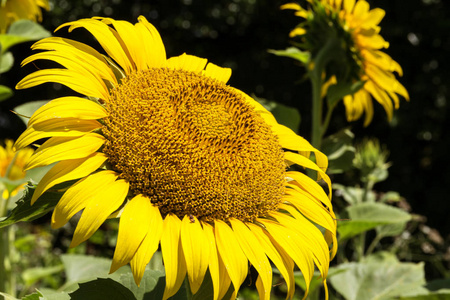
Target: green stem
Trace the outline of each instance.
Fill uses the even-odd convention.
[[[333,112],[335,107],[336,107],[336,103],[335,105],[327,107],[327,113],[324,121],[322,125],[321,134],[321,139],[324,136],[328,128],[331,118]]]
[[[320,75],[311,77],[312,89],[312,125],[311,142],[313,147],[320,150],[321,144],[322,120],[323,100],[321,96],[322,84],[322,80]]]
[[[373,253],[373,251],[379,242],[380,242],[381,239],[382,238],[377,235],[373,240],[369,246],[366,252],[366,255],[369,255]]]
[[[0,228],[0,292],[4,292],[14,297],[15,297],[16,287],[15,276],[12,270],[12,263],[11,259],[14,249],[13,245],[15,237],[14,236],[14,231],[12,225],[4,228]],[[0,198],[0,217],[4,216],[6,215],[10,197],[6,198],[8,199],[2,200]]]
[[[311,140],[312,146],[319,150],[321,147],[322,137],[325,131],[323,126],[322,119],[323,109],[322,88],[323,82],[322,77],[324,73],[327,63],[332,60],[335,53],[333,53],[333,49],[335,49],[338,42],[337,39],[329,39],[323,47],[317,54],[313,61],[314,65],[312,70],[309,71],[309,75],[311,80],[312,88],[312,127]]]

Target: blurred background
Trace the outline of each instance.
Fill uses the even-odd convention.
[[[404,75],[400,80],[410,93],[410,102],[402,101],[391,123],[387,121],[385,111],[376,103],[374,121],[365,129],[362,120],[351,123],[346,123],[344,105],[340,103],[333,116],[329,131],[347,126],[355,133],[356,141],[366,137],[377,137],[390,151],[389,161],[393,163],[389,170],[389,179],[375,186],[378,191],[397,191],[411,207],[413,213],[424,216],[428,227],[437,229],[448,245],[450,238],[450,202],[447,189],[450,185],[450,135],[445,134],[450,127],[448,102],[450,78],[450,2],[443,0],[368,0],[372,7],[380,7],[386,11],[386,16],[381,23],[381,34],[391,45],[386,52],[403,67]],[[69,21],[96,16],[106,16],[135,23],[139,15],[145,16],[159,31],[165,44],[168,57],[186,53],[206,58],[220,66],[229,67],[234,71],[229,84],[255,96],[279,102],[298,109],[301,115],[301,122],[298,133],[308,139],[310,134],[311,95],[309,81],[305,80],[305,70],[288,58],[278,57],[268,53],[267,49],[285,49],[291,44],[287,33],[301,21],[289,11],[282,11],[278,8],[287,1],[249,0],[162,0],[158,1],[120,0],[52,0],[50,12],[45,11],[42,26],[52,31],[61,24]],[[35,88],[16,92],[12,98],[0,103],[0,139],[8,138],[16,139],[26,127],[21,120],[9,111],[18,105],[30,101],[50,99],[74,93],[61,85],[49,83]],[[20,61],[31,54],[30,43],[23,43],[13,47],[15,63],[11,70],[0,77],[0,84],[12,87],[22,78],[37,68],[32,64],[20,69]],[[76,30],[69,38],[85,40],[90,38],[81,30]],[[66,29],[58,31],[55,35],[68,37]],[[424,255],[433,255],[433,252],[424,251]]]

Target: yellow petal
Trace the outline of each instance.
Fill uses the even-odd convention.
[[[204,75],[223,82],[227,83],[230,77],[232,72],[230,68],[223,68],[216,65],[212,63],[208,63],[204,72]]]
[[[136,66],[137,70],[145,70],[147,66],[145,60],[145,54],[142,49],[142,45],[144,41],[140,39],[140,36],[134,25],[125,21],[118,21],[111,18],[99,18],[103,23],[108,24],[112,24],[117,32],[120,38],[123,42],[122,47],[127,49],[131,57],[132,61]]]
[[[84,76],[77,71],[69,69],[43,69],[28,75],[24,78],[16,85],[16,89],[24,89],[36,86],[44,83],[53,82],[62,84],[81,94],[92,97],[107,99],[109,95],[108,90],[100,83]]]
[[[307,158],[301,155],[291,152],[286,151],[288,152],[284,152],[284,154],[285,160],[289,161],[304,167],[307,168],[317,171],[320,176],[318,177],[324,179],[328,186],[329,192],[329,197],[331,197],[331,181],[328,175],[320,168],[313,162]]]
[[[15,144],[16,150],[19,150],[27,146],[40,139],[56,136],[64,137],[75,136],[80,136],[102,127],[102,126],[97,120],[83,120],[72,118],[66,118],[64,119],[49,119],[31,126],[25,130],[17,140]]]
[[[122,68],[126,74],[130,74],[134,69],[130,60],[123,48],[120,42],[113,33],[113,29],[104,23],[100,21],[92,19],[83,19],[67,23],[66,23],[58,27],[55,31],[56,31],[63,27],[69,26],[69,32],[77,28],[84,28],[90,32],[97,40],[108,55],[116,61]]]
[[[240,247],[237,239],[231,228],[224,222],[220,220],[215,220],[215,232],[217,248],[221,258],[226,268],[228,274],[234,287],[235,293],[238,291],[242,283],[245,279],[248,273],[248,262],[247,258],[243,252]]]
[[[197,293],[203,281],[207,269],[210,256],[209,249],[210,251],[210,245],[200,223],[196,217],[192,217],[192,221],[189,216],[185,216],[182,221],[181,226],[181,244],[186,262],[188,278],[191,290],[193,294]]]
[[[22,62],[22,65],[25,65],[36,60],[42,59],[43,60],[50,60],[55,62],[61,65],[65,68],[76,72],[83,77],[88,80],[94,82],[98,87],[102,86],[102,90],[107,90],[107,88],[100,73],[92,61],[83,60],[83,57],[78,56],[68,56],[66,52],[52,51],[47,51],[35,54],[28,57]]]
[[[76,159],[86,157],[97,151],[103,144],[105,140],[103,136],[93,133],[89,133],[80,137],[52,137],[37,149],[24,168],[26,170],[51,164],[58,161],[65,160]]]
[[[384,17],[385,16],[385,12],[384,10],[379,8],[375,8],[375,9],[370,10],[367,17],[364,21],[364,26],[367,27],[372,27],[378,25]]]
[[[129,189],[129,183],[124,180],[117,180],[109,185],[107,189],[103,189],[93,198],[92,198],[87,202],[76,228],[74,234],[70,247],[74,247],[91,237],[94,232],[99,228],[112,212],[119,208],[124,201]]]
[[[284,10],[285,9],[298,10],[302,10],[302,8],[299,4],[295,3],[288,3],[283,5],[282,6],[281,4],[280,9]]]
[[[271,238],[277,242],[286,252],[294,261],[302,273],[306,283],[305,299],[309,291],[309,285],[314,272],[314,263],[313,254],[305,248],[305,246],[303,243],[303,239],[300,238],[298,233],[294,230],[272,221],[262,219],[258,219],[259,222],[263,224],[269,233]]]
[[[286,264],[281,255],[274,246],[265,232],[260,226],[251,223],[247,224],[247,225],[258,240],[261,247],[266,254],[275,265],[280,272],[286,282],[286,283],[288,289],[287,296],[292,299],[295,289],[295,284],[293,275],[293,271],[290,269],[291,265]]]
[[[140,34],[142,41],[146,41],[143,44],[143,49],[147,63],[148,68],[159,67],[164,67],[166,63],[166,55],[165,48],[160,35],[156,28],[152,24],[148,22],[146,18],[142,16],[139,16],[138,19],[139,22],[135,25],[137,29]]]
[[[29,126],[51,119],[58,118],[56,119],[65,118],[76,118],[86,120],[91,120],[100,119],[106,117],[107,113],[103,107],[93,101],[77,97],[61,97],[51,101],[39,108],[31,117],[28,123]]]
[[[100,191],[106,189],[115,181],[118,176],[114,171],[107,170],[96,173],[80,180],[72,186],[65,192],[53,211],[51,225],[53,229],[59,228],[66,224],[71,217],[84,208],[91,199],[96,197]]]
[[[297,27],[290,31],[289,36],[290,37],[292,38],[298,36],[304,35],[307,31],[307,30],[301,27]]]
[[[387,93],[381,88],[369,80],[370,81],[367,81],[364,88],[383,106],[386,112],[389,122],[392,118],[393,114],[393,105],[391,100]]]
[[[352,13],[355,3],[355,0],[344,0],[344,10],[350,14],[351,13]]]
[[[149,230],[130,263],[135,282],[139,286],[141,280],[144,274],[145,268],[150,261],[155,252],[157,251],[162,234],[163,228],[163,221],[162,217],[158,208],[152,205],[150,207],[150,216],[147,221],[149,224]]]
[[[219,295],[218,299],[223,299],[223,298],[227,293],[230,288],[231,282],[227,269],[223,261],[220,256],[218,256],[219,260],[219,268],[220,286]],[[230,299],[236,299],[237,292],[235,289]]]
[[[294,179],[296,184],[301,187],[303,191],[307,193],[316,199],[324,205],[332,212],[332,203],[323,189],[320,185],[308,176],[300,172],[294,171],[287,171],[285,176]]]
[[[278,124],[273,127],[273,131],[279,138],[281,146],[284,148],[304,153],[314,152],[316,159],[316,165],[324,172],[319,172],[321,178],[328,166],[328,158],[321,152],[313,147],[308,141],[294,133],[291,129],[283,125]]]
[[[213,227],[209,224],[205,222],[202,222],[203,230],[208,244],[209,250],[209,269],[213,285],[213,289],[214,293],[213,296],[213,300],[219,300],[219,295],[221,283],[224,279],[220,277],[219,268],[219,258],[217,253],[216,240],[214,234]],[[231,282],[229,280],[228,287]]]
[[[98,153],[96,152],[87,157],[78,159],[61,161],[54,166],[47,172],[41,180],[33,194],[31,201],[32,206],[38,198],[46,191],[50,188],[57,184],[68,181],[80,178],[87,176],[98,169],[106,160],[108,158],[102,153]]]
[[[258,240],[246,225],[241,221],[236,219],[230,218],[229,220],[232,226],[235,235],[243,252],[248,259],[252,265],[258,272],[262,282],[264,294],[266,297],[260,299],[264,299],[268,300],[270,298],[270,294],[272,282],[272,268]]]
[[[114,272],[119,268],[127,264],[133,257],[147,234],[151,230],[149,230],[151,214],[151,204],[150,199],[142,195],[137,195],[131,200],[126,205],[120,219],[117,241],[116,248],[114,254],[113,261],[111,266],[110,273]]]
[[[52,50],[64,53],[69,57],[77,61],[81,61],[85,67],[86,67],[92,72],[116,85],[117,85],[117,81],[112,71],[108,66],[107,62],[101,54],[93,48],[83,43],[68,39],[57,37],[49,37],[36,42],[32,47],[33,50]]]
[[[163,300],[165,300],[173,296],[179,289],[186,275],[186,263],[183,254],[182,247],[180,244],[180,240],[181,222],[177,216],[172,214],[170,214],[165,217],[163,227],[163,233],[161,239],[161,248],[166,274],[166,285],[163,297]]]
[[[272,217],[276,218],[279,223],[285,226],[294,229],[298,234],[298,236],[302,241],[303,246],[312,253],[313,260],[318,267],[321,273],[323,278],[327,277],[330,258],[329,249],[321,231],[312,223],[308,220],[293,207],[289,205],[283,204],[279,207],[289,212],[292,217],[289,216],[284,213],[276,212],[271,214]]]
[[[257,279],[255,284],[258,292],[259,298],[260,299],[270,299],[270,293],[267,293],[267,290],[266,290],[263,282],[260,275],[258,275]]]
[[[201,58],[183,53],[182,55],[174,57],[169,58],[167,61],[167,67],[173,69],[178,69],[195,72],[200,72],[204,70],[205,66],[207,63],[207,59]]]

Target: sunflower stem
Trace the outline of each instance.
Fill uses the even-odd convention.
[[[311,80],[312,88],[312,125],[311,140],[312,146],[319,150],[321,147],[322,137],[326,130],[324,126],[329,124],[322,123],[323,106],[322,89],[326,66],[330,60],[334,59],[334,55],[333,51],[336,47],[338,43],[338,39],[332,38],[327,41],[311,62],[311,68],[309,72],[309,76]],[[326,123],[330,123],[328,119]]]

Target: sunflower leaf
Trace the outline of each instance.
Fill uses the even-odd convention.
[[[46,214],[54,208],[58,202],[62,195],[62,193],[58,192],[53,192],[49,191],[43,194],[35,204],[31,206],[31,199],[35,189],[35,186],[29,183],[25,188],[22,198],[16,202],[16,207],[11,211],[10,215],[0,221],[0,228],[16,223],[26,221],[31,221],[40,217]]]
[[[40,101],[34,101],[25,103],[14,108],[14,112],[17,113],[24,123],[27,124],[29,119],[35,111],[43,105],[49,102],[48,100],[42,100]]]
[[[122,267],[113,274],[109,274],[111,264],[111,260],[106,258],[97,257],[82,255],[72,255],[68,254],[66,255],[62,255],[61,259],[63,263],[67,280],[61,290],[72,292],[77,287],[77,283],[95,279],[100,277],[105,278],[109,277],[111,279],[118,281],[122,274],[130,272],[130,267],[126,266]]]
[[[0,86],[0,101],[1,101],[5,100],[9,98],[13,95],[13,91],[8,87],[1,85]]]
[[[425,283],[424,270],[424,264],[420,263],[416,264],[412,263],[403,263],[389,259],[387,261],[371,260],[370,259],[357,263],[344,263],[335,268],[330,268],[330,270],[335,269],[344,271],[330,277],[329,281],[336,290],[347,300],[391,299],[401,296],[411,296],[419,294],[426,293],[426,289],[422,287]]]
[[[28,295],[22,298],[22,300],[69,300],[71,299],[68,293],[54,291],[47,289],[43,290],[45,289],[40,290],[36,289],[36,292]]]
[[[375,202],[365,202],[361,203],[357,203],[347,208],[347,211],[350,221],[340,222],[338,225],[338,230],[341,240],[347,239],[369,230],[374,229],[380,226],[396,224],[406,224],[411,218],[410,214],[398,208],[381,203]],[[392,235],[392,233],[398,231],[398,228],[384,228],[380,229],[383,236]]]
[[[79,288],[75,291],[70,294],[70,299],[75,300],[95,300],[99,299],[118,300],[131,300],[136,299],[131,291],[119,283],[109,278],[100,278],[95,280],[79,284]]]
[[[284,50],[268,50],[269,53],[273,54],[278,56],[289,57],[296,60],[306,64],[310,59],[311,54],[310,53],[306,51],[302,51],[295,47],[290,47]]]
[[[2,54],[0,58],[0,73],[4,73],[10,70],[12,67],[14,63],[14,58],[11,52],[7,52],[3,54]]]
[[[11,47],[17,44],[25,42],[38,40],[47,37],[51,36],[51,33],[43,28],[42,26],[30,20],[18,20],[11,25],[8,30],[7,34],[0,34],[0,41],[2,53],[4,53]]]

